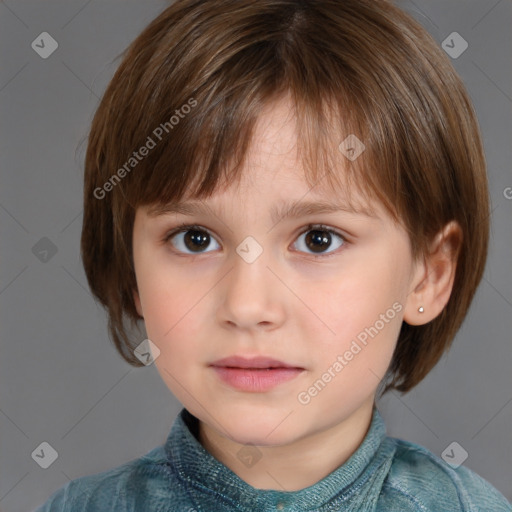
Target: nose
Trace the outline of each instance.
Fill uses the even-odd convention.
[[[278,326],[283,322],[284,312],[285,288],[272,267],[276,266],[271,257],[271,251],[264,250],[255,252],[256,248],[250,242],[246,245],[241,243],[230,259],[230,269],[223,282],[222,297],[218,310],[219,320],[226,325],[243,329],[270,329]],[[254,260],[254,255],[259,254]]]

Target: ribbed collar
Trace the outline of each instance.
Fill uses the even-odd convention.
[[[297,491],[285,491],[257,489],[244,481],[204,449],[198,440],[198,420],[185,409],[180,412],[173,425],[165,445],[166,453],[170,463],[186,487],[193,502],[202,507],[198,510],[226,510],[221,506],[230,503],[236,510],[259,511],[282,511],[291,510],[298,512],[317,510],[337,510],[367,512],[374,511],[383,482],[389,471],[395,450],[394,443],[386,435],[386,428],[379,411],[374,407],[370,427],[361,445],[346,462],[314,485]],[[203,508],[207,505],[214,508]]]

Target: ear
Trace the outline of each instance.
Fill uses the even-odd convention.
[[[139,295],[137,290],[135,289],[133,289],[133,297],[137,312],[143,319],[143,312]]]
[[[423,325],[434,319],[442,312],[450,297],[454,280],[458,256],[462,242],[462,230],[457,222],[451,221],[436,235],[429,249],[429,254],[425,255],[422,261],[417,261],[413,275],[411,291],[407,297],[404,316],[404,321],[410,325]],[[419,307],[423,307],[423,313],[419,312]]]

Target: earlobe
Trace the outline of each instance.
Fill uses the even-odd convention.
[[[423,325],[437,317],[445,307],[451,295],[457,263],[458,256],[462,242],[462,231],[460,227],[455,221],[451,221],[436,236],[430,248],[429,254],[424,256],[423,262],[417,264],[413,281],[413,289],[409,294],[407,298],[404,316],[404,321],[410,325]]]

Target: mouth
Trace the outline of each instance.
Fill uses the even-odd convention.
[[[272,358],[261,356],[247,358],[240,356],[231,356],[211,363],[211,366],[220,367],[227,367],[249,369],[262,369],[285,368],[297,368],[297,366],[288,364]]]
[[[231,387],[241,391],[252,392],[265,392],[296,377],[305,371],[304,368],[289,364],[272,358],[262,357],[245,358],[240,356],[232,356],[214,362],[210,365],[220,379]]]

